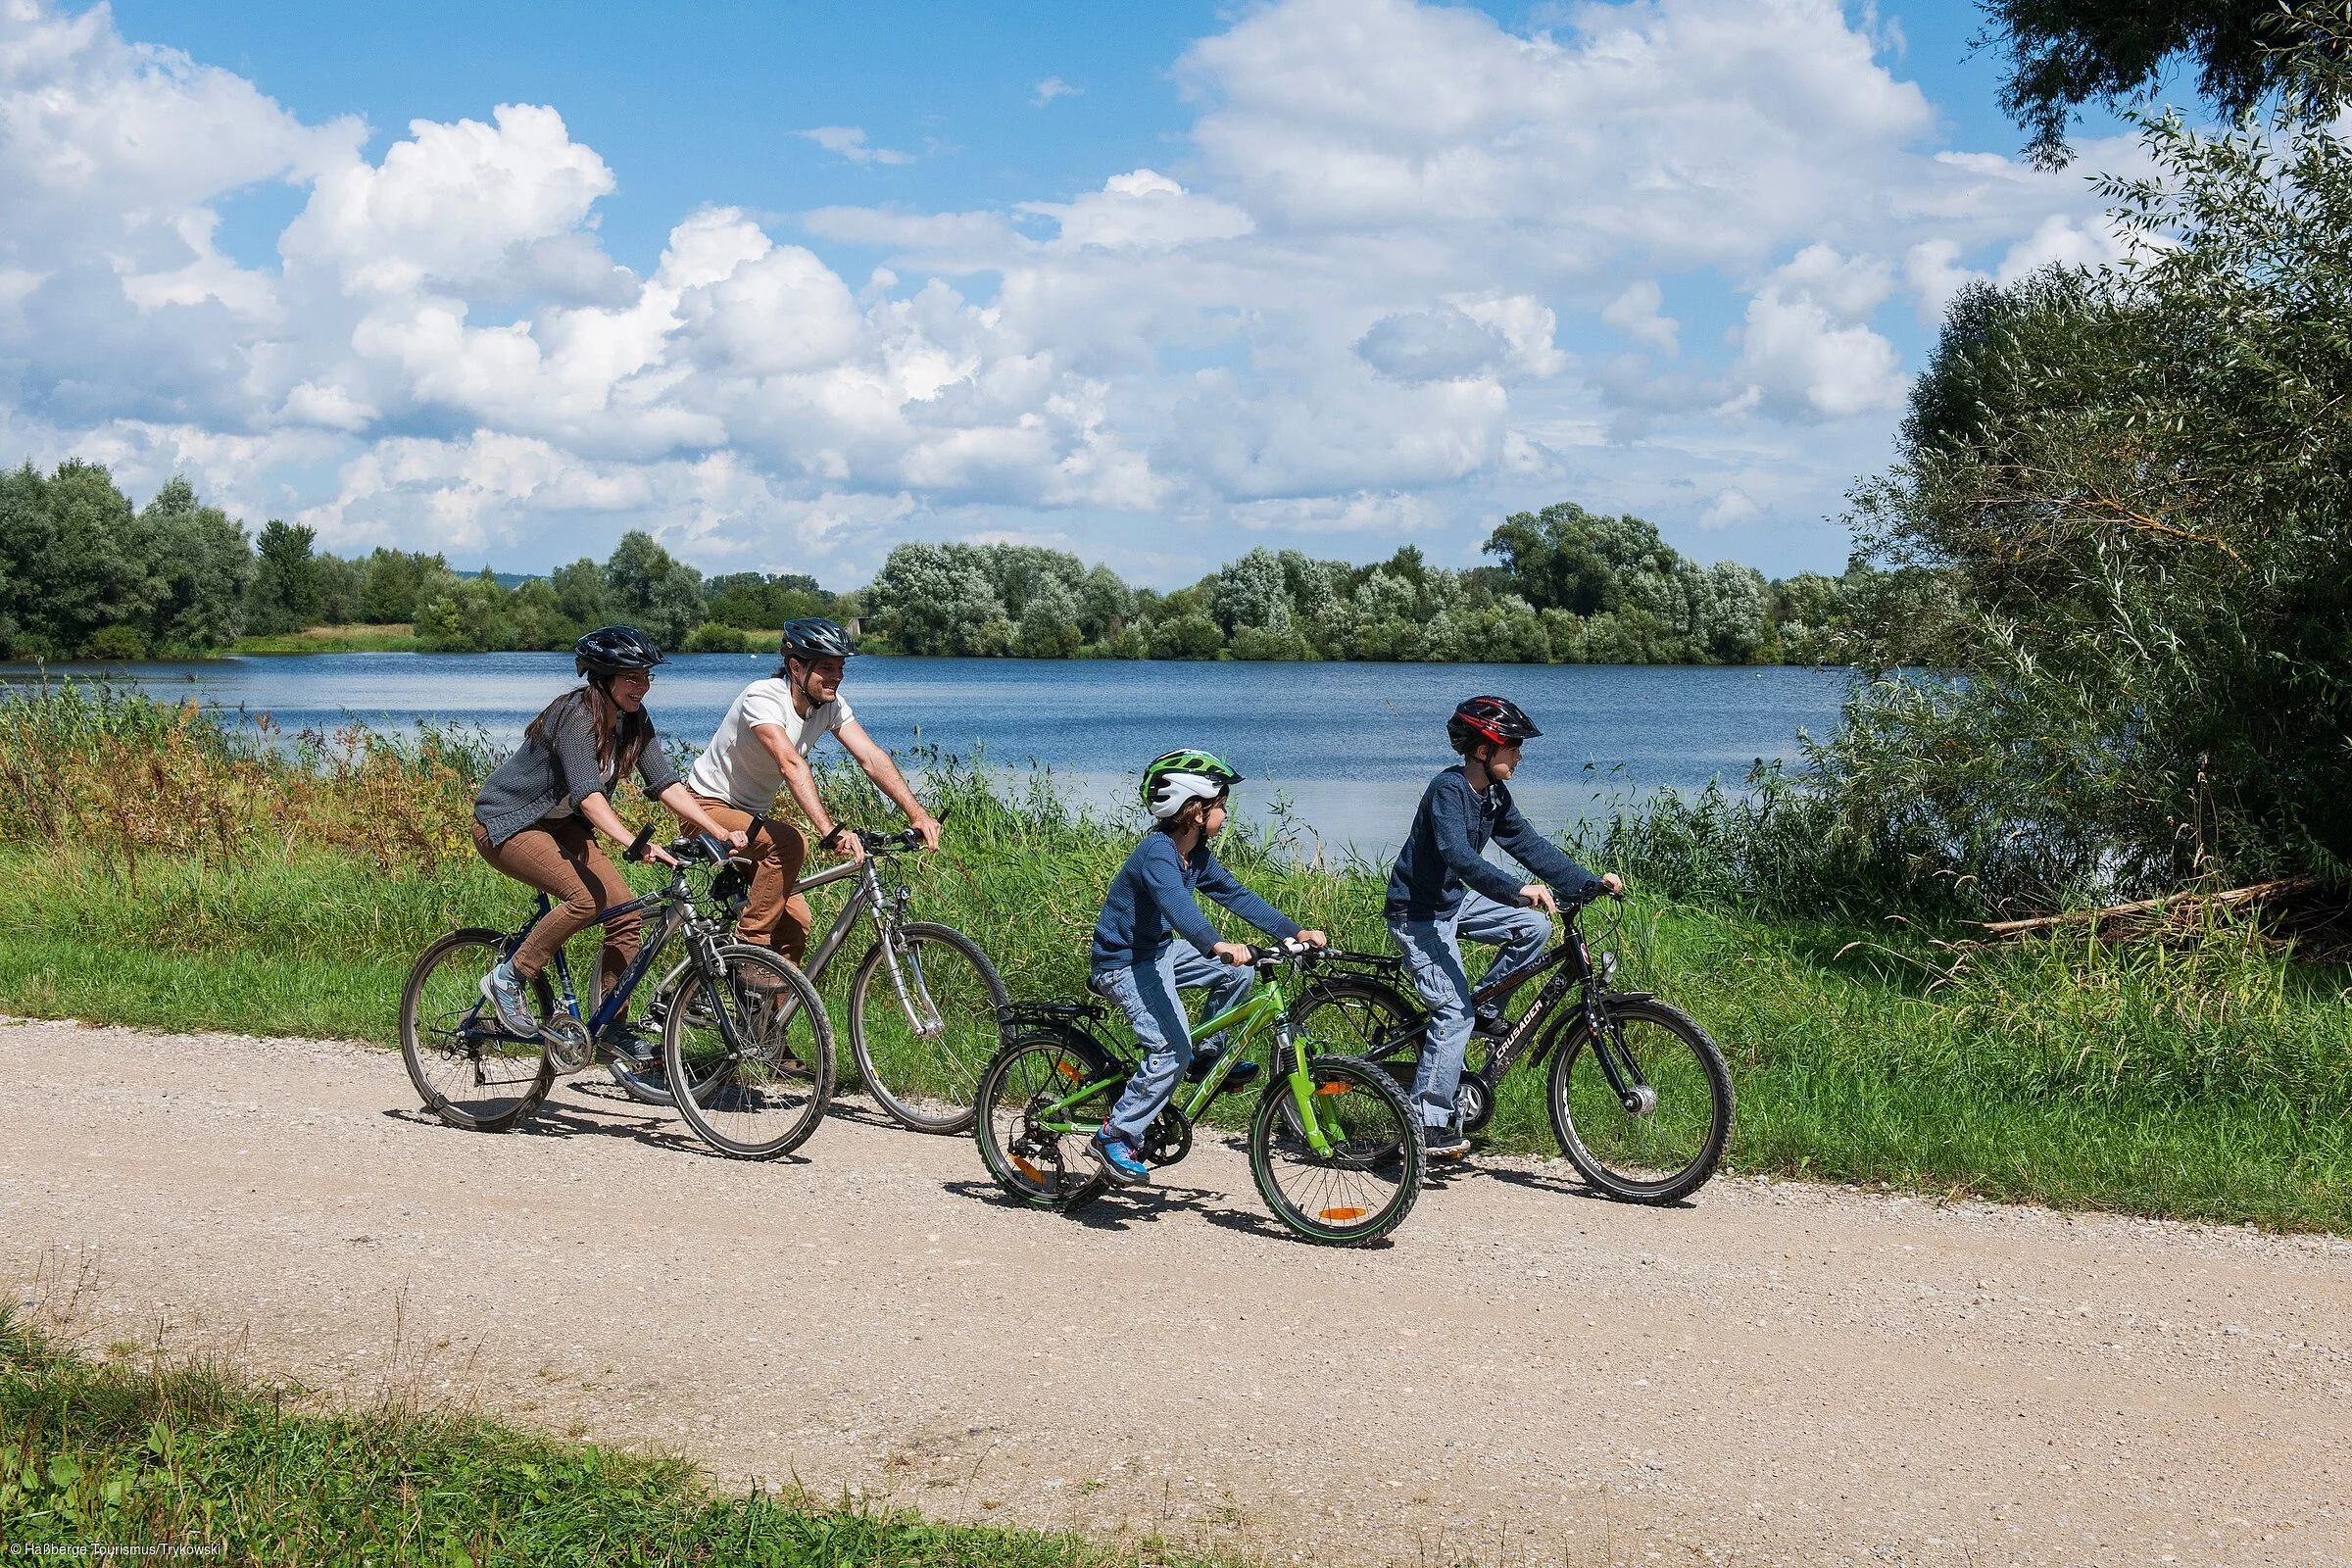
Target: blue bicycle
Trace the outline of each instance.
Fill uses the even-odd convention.
[[[506,1031],[479,992],[482,975],[513,953],[551,905],[545,894],[520,931],[464,928],[439,939],[420,956],[402,994],[400,1027],[404,1061],[425,1107],[453,1126],[479,1131],[507,1131],[530,1117],[561,1074],[576,1073],[608,1054],[616,1080],[642,1101],[672,1103],[705,1142],[735,1157],[771,1158],[796,1149],[821,1124],[835,1087],[832,1028],[818,993],[799,968],[769,949],[727,940],[744,889],[744,870],[708,840],[692,836],[668,846],[678,862],[664,887],[605,911],[590,931],[627,912],[645,913],[645,936],[635,958],[590,1014],[584,1015],[563,954],[532,982],[531,1003],[541,1028],[530,1038]],[[653,993],[646,1029],[659,1031],[659,1049],[623,1017],[631,997],[680,936],[686,953]],[[625,858],[640,860],[654,831],[649,826],[631,843]],[[699,889],[689,869],[709,872]]]

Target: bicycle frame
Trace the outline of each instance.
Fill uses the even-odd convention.
[[[601,911],[584,929],[601,929],[618,917],[660,906],[662,915],[642,940],[639,951],[592,1013],[584,1019],[562,948],[554,954],[554,968],[564,1009],[573,1021],[580,1022],[591,1039],[600,1035],[622,1013],[636,989],[657,962],[690,913],[690,900],[680,872],[661,888]],[[510,960],[539,922],[554,908],[553,900],[544,891],[537,893],[533,916],[507,942],[501,956]],[[731,1037],[732,1023],[721,1017],[721,1034]]]
[[[1506,1036],[1490,1044],[1486,1065],[1479,1075],[1495,1087],[1532,1044],[1536,1047],[1533,1060],[1540,1062],[1557,1040],[1557,1032],[1544,1026],[1572,987],[1581,990],[1580,1004],[1596,1061],[1611,1089],[1630,1112],[1653,1096],[1630,1051],[1608,1049],[1613,1042],[1605,1002],[1621,996],[1628,1000],[1646,997],[1648,993],[1607,993],[1603,989],[1614,968],[1613,956],[1604,955],[1604,963],[1595,965],[1574,912],[1568,914],[1563,936],[1533,963],[1491,984],[1483,983],[1472,990],[1473,1006],[1497,1006],[1539,976],[1551,970],[1551,976]],[[1367,1055],[1377,1059],[1424,1039],[1430,1023],[1425,1013],[1421,1020],[1375,1045]]]
[[[1271,1031],[1279,1047],[1288,1049],[1288,1004],[1279,981],[1269,978],[1258,993],[1231,1010],[1201,1021],[1189,1032],[1196,1045],[1221,1032],[1238,1030],[1209,1072],[1180,1105],[1173,1097],[1170,1102],[1188,1121],[1196,1121],[1213,1100],[1250,1045]],[[1314,1106],[1317,1092],[1303,1054],[1292,1050],[1292,1066],[1286,1080],[1310,1147],[1320,1156],[1329,1156],[1346,1136],[1333,1110]],[[1123,1085],[1135,1067],[1134,1059],[1123,1059],[1115,1073],[1087,1082],[1037,1111],[1037,1126],[1058,1134],[1092,1136],[1101,1124],[1052,1119],[1089,1097]]]
[[[910,992],[893,937],[896,919],[903,914],[908,898],[903,886],[894,898],[884,896],[876,866],[876,853],[870,852],[857,862],[846,862],[798,881],[794,891],[802,894],[855,877],[857,884],[803,969],[812,982],[820,982],[827,966],[848,938],[860,913],[871,910],[883,955],[883,961],[908,1022],[918,1038],[930,1039],[945,1031],[946,1023],[918,964],[914,969],[914,984]]]

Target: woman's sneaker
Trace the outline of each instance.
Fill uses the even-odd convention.
[[[481,994],[490,1004],[502,1027],[512,1034],[526,1040],[540,1039],[541,1027],[531,1010],[524,981],[514,971],[511,962],[503,961],[484,976],[480,984]]]
[[[1464,1157],[1470,1151],[1470,1141],[1454,1124],[1424,1126],[1425,1152],[1432,1158],[1452,1160]]]
[[[1150,1180],[1150,1167],[1135,1147],[1124,1138],[1100,1130],[1090,1143],[1090,1151],[1109,1178],[1122,1185],[1147,1184]]]

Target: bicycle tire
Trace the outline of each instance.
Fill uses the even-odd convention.
[[[1596,1063],[1583,1014],[1573,1014],[1554,1054],[1545,1097],[1552,1126],[1564,1154],[1593,1190],[1624,1201],[1660,1205],[1681,1200],[1707,1181],[1719,1166],[1737,1113],[1734,1088],[1721,1052],[1695,1020],[1671,1005],[1650,999],[1605,1004],[1622,1040],[1628,1024],[1640,1026],[1639,1044],[1628,1044],[1656,1099],[1652,1110],[1629,1114]],[[1706,1100],[1702,1125],[1697,1101],[1702,1083]]]
[[[1292,1004],[1289,1015],[1293,1038],[1305,1044],[1311,1056],[1330,1055],[1381,1061],[1396,1068],[1390,1075],[1409,1087],[1418,1057],[1421,1036],[1381,1051],[1381,1043],[1424,1020],[1426,1012],[1392,986],[1363,976],[1344,974],[1318,980],[1301,991]]]
[[[910,990],[929,997],[942,1021],[941,1033],[926,1040],[913,1028],[884,968],[885,949],[879,939],[863,957],[851,982],[847,1012],[851,1050],[867,1092],[886,1113],[910,1130],[941,1135],[959,1133],[972,1126],[979,1079],[1001,1047],[997,1014],[1008,998],[995,966],[975,941],[952,928],[928,922],[910,922],[896,927],[901,972]],[[954,954],[964,967],[960,976],[954,961],[933,971],[920,951],[926,947]],[[870,1015],[868,999],[879,976],[883,993]]]
[[[1324,1056],[1307,1059],[1318,1097],[1329,1096],[1340,1112],[1335,1121],[1348,1139],[1333,1154],[1316,1154],[1300,1133],[1288,1076],[1275,1079],[1264,1092],[1251,1121],[1249,1149],[1252,1174],[1261,1197],[1275,1217],[1302,1239],[1324,1245],[1364,1246],[1388,1236],[1411,1212],[1421,1188],[1425,1155],[1422,1132],[1402,1093],[1380,1066],[1355,1057]]]
[[[974,1102],[973,1131],[985,1167],[1006,1197],[1029,1206],[1070,1211],[1100,1196],[1109,1183],[1077,1134],[1054,1134],[1030,1125],[1030,1110],[1050,1086],[1108,1078],[1117,1065],[1095,1043],[1075,1031],[1031,1028],[1007,1043],[984,1069]],[[1096,1111],[1107,1117],[1118,1092],[1113,1084],[1077,1108],[1077,1121]]]
[[[511,936],[485,927],[455,930],[428,946],[413,967],[401,996],[399,1028],[404,1063],[424,1106],[449,1125],[471,1131],[504,1132],[527,1118],[550,1092],[557,1071],[544,1040],[524,1042],[503,1031],[479,990],[480,977],[502,960]],[[552,988],[543,974],[532,982],[533,1002],[541,1018],[554,1017],[557,1007]]]
[[[782,1156],[804,1144],[821,1124],[832,1098],[835,1062],[831,1025],[817,991],[798,967],[768,948],[730,943],[716,950],[725,974],[717,981],[698,968],[682,981],[663,1021],[663,1062],[667,1082],[701,1087],[671,1099],[682,1117],[704,1142],[731,1157],[764,1160]],[[777,984],[772,991],[748,986],[743,976],[754,968],[764,969]],[[721,1009],[736,1038],[731,1042],[721,1022]]]
[[[674,1102],[669,1090],[665,1060],[658,1059],[645,1069],[636,1068],[619,1054],[609,1056],[606,1064],[612,1080],[635,1102],[653,1106],[671,1107]],[[665,1022],[666,1010],[686,975],[692,972],[692,960],[678,962],[655,991],[649,1011]]]

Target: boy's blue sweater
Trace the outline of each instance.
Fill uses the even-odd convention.
[[[1221,938],[1194,900],[1194,891],[1204,894],[1262,931],[1281,939],[1295,936],[1300,928],[1238,881],[1215,858],[1204,842],[1197,846],[1189,859],[1180,858],[1169,835],[1153,830],[1138,844],[1111,884],[1095,931],[1090,966],[1097,971],[1157,961],[1175,936],[1180,934],[1207,956]]]
[[[1533,874],[1568,898],[1586,899],[1599,879],[1544,839],[1516,808],[1505,783],[1493,781],[1483,797],[1471,785],[1459,763],[1439,773],[1427,788],[1388,884],[1386,915],[1417,921],[1448,921],[1456,914],[1466,885],[1506,906],[1517,906],[1522,882],[1483,856],[1489,840],[1498,844]]]

